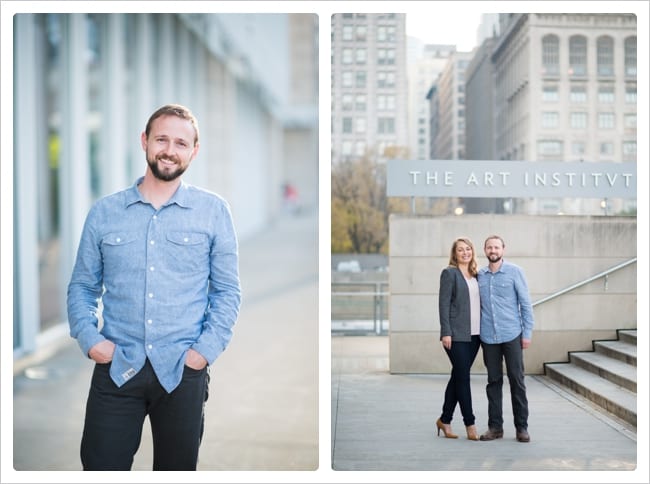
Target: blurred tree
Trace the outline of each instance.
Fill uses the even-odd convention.
[[[351,161],[343,161],[332,166],[331,199],[331,253],[388,253],[388,218],[391,212],[408,212],[408,202],[404,199],[389,199],[386,195],[386,166],[373,161],[368,156],[359,160]]]

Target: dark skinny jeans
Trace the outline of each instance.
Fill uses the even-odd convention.
[[[470,370],[480,346],[480,337],[474,334],[469,342],[464,342],[452,341],[451,348],[445,350],[449,358],[452,365],[451,375],[446,388],[442,412],[440,419],[443,423],[448,424],[452,421],[454,411],[457,403],[459,404],[465,426],[475,425],[475,417],[473,413],[470,379]]]

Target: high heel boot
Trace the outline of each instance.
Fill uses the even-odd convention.
[[[450,424],[445,424],[441,421],[440,417],[436,422],[437,430],[437,434],[439,437],[441,429],[446,438],[451,438],[455,439],[458,438],[458,435],[452,433]]]
[[[478,441],[479,439],[478,433],[475,425],[469,425],[471,426],[466,426],[467,437],[469,441],[470,440]]]

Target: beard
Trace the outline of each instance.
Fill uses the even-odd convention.
[[[178,157],[176,156],[156,155],[158,156],[151,157],[147,156],[147,163],[151,170],[154,177],[162,181],[172,181],[181,176],[186,170],[187,166],[182,166]],[[169,160],[174,162],[176,166],[176,170],[169,170],[165,168],[161,169],[159,165],[159,161],[164,159]]]
[[[488,260],[492,263],[494,263],[499,262],[502,258],[501,256],[494,254],[492,254],[487,256]]]

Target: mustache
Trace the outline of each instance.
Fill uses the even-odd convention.
[[[179,156],[173,155],[170,156],[165,154],[160,154],[155,156],[155,161],[168,160],[174,162],[174,163],[179,164],[180,161],[178,157]]]

